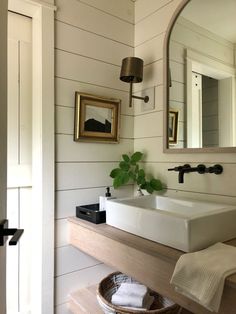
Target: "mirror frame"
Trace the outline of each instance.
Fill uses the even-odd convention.
[[[168,26],[165,37],[164,43],[163,68],[164,66],[163,79],[163,114],[164,119],[163,138],[163,152],[166,153],[176,154],[183,153],[223,153],[236,153],[236,147],[223,147],[201,148],[173,148],[169,146],[168,129],[168,124],[169,102],[169,82],[170,78],[169,67],[169,45],[171,33],[177,19],[185,7],[191,0],[183,0],[177,7],[173,14]]]

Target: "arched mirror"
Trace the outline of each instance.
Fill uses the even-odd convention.
[[[236,152],[236,81],[235,77],[236,69],[236,24],[235,20],[236,0],[185,0],[178,9],[167,32],[166,45],[166,77],[165,82],[166,102],[165,144],[165,152]]]

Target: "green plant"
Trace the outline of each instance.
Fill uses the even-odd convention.
[[[143,157],[143,153],[139,152],[136,152],[129,156],[126,154],[122,154],[122,161],[120,161],[119,166],[111,171],[110,175],[113,179],[113,186],[115,189],[125,184],[127,184],[130,180],[138,185],[139,188],[145,190],[151,194],[155,191],[162,190],[162,184],[160,180],[153,178],[147,180],[146,175],[144,169],[140,169],[139,163]]]

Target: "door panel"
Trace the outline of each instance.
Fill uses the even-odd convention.
[[[9,264],[8,262],[7,269],[6,271],[7,275],[7,290],[11,291],[11,294],[7,294],[7,312],[14,313],[18,313],[18,293],[17,289],[14,288],[19,285],[19,282],[18,267],[9,267],[8,268]],[[19,192],[18,188],[13,188],[15,189],[8,189],[7,194],[7,207],[8,215],[11,217],[15,217],[9,220],[9,228],[13,228],[18,225],[18,214],[19,210],[18,208],[19,196]],[[18,260],[19,252],[19,246],[11,246],[7,247],[7,260],[10,261],[16,261]],[[13,214],[17,211],[17,215]]]
[[[0,0],[0,40],[1,44],[0,55],[0,114],[0,220],[5,219],[6,217],[6,196],[7,174],[7,4],[8,0]],[[0,249],[0,292],[0,314],[6,314],[6,247],[3,245]]]
[[[17,227],[24,230],[24,235],[17,247],[13,247],[7,246],[7,314],[27,313],[31,313],[31,294],[30,296],[31,262],[32,254],[31,250],[32,234],[31,230],[32,220],[31,214],[32,214],[32,146],[32,22],[31,18],[14,13],[9,12],[8,17],[8,120],[8,180],[7,185],[8,189],[7,212],[7,217],[10,227]]]

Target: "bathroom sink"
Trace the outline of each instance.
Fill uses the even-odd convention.
[[[148,195],[134,198],[107,200],[106,205],[106,222],[107,224],[131,233],[174,248],[187,252],[193,252],[207,247],[215,243],[229,240],[236,237],[236,206],[210,202],[206,202],[190,199],[176,198],[161,196]]]

